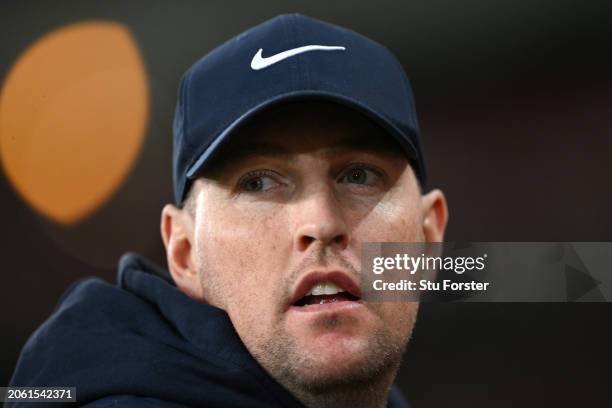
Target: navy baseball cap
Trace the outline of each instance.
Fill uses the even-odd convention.
[[[396,139],[409,157],[421,186],[425,189],[426,179],[425,166],[412,91],[408,80],[399,62],[385,47],[353,31],[298,14],[278,16],[250,29],[221,45],[195,63],[181,78],[173,128],[174,137],[173,172],[176,204],[181,207],[193,179],[224,142],[249,118],[268,107],[285,102],[306,99],[320,99],[335,102],[357,110],[377,123]]]

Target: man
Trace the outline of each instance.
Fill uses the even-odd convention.
[[[118,288],[94,279],[82,280],[69,290],[51,318],[31,337],[22,354],[11,386],[76,386],[78,403],[93,407],[120,406],[406,406],[392,384],[415,321],[418,304],[411,302],[368,303],[361,298],[361,244],[368,242],[442,241],[447,218],[445,198],[438,189],[424,194],[425,170],[413,101],[407,79],[394,57],[383,47],[351,31],[299,15],[279,16],[242,34],[213,51],[190,68],[181,81],[174,126],[174,183],[177,205],[164,206],[161,227],[170,275],[134,254],[123,257],[120,266]]]

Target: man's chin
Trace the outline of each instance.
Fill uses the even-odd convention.
[[[394,331],[390,331],[375,314],[362,310],[358,315],[352,314],[339,314],[334,316],[318,315],[290,315],[272,335],[265,337],[265,341],[246,345],[258,361],[278,380],[290,390],[309,390],[309,392],[327,392],[333,389],[344,390],[353,386],[361,387],[386,379],[392,378],[398,367],[409,333],[408,326],[405,331],[396,325]]]
[[[330,332],[307,338],[301,338],[298,342],[304,355],[308,357],[314,367],[320,368],[327,372],[332,372],[336,370],[353,369],[362,365],[368,360],[368,355],[372,353],[372,349],[373,345],[370,345],[370,339],[360,336],[354,334],[348,335],[344,333]]]
[[[384,372],[393,371],[397,368],[403,349],[402,345],[385,344],[384,339],[376,338],[375,333],[360,334],[356,333],[349,334],[339,331],[329,331],[315,335],[303,337],[296,341],[298,355],[292,368],[294,378],[298,378],[304,387],[312,390],[329,388],[368,383],[375,380]]]

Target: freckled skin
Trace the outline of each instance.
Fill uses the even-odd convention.
[[[437,190],[434,197],[424,198],[409,162],[390,136],[361,115],[338,105],[312,102],[286,105],[261,114],[238,132],[217,156],[221,158],[206,168],[193,185],[195,204],[192,245],[203,300],[226,310],[238,334],[250,352],[269,373],[307,405],[317,406],[353,404],[383,406],[416,318],[418,303],[370,303],[355,312],[326,316],[309,316],[289,311],[289,300],[299,280],[313,270],[340,269],[358,280],[360,272],[361,244],[367,242],[401,242],[441,240],[446,220],[444,196]],[[283,147],[284,155],[246,155],[238,161],[227,160],[248,140]],[[358,146],[373,139],[380,149],[338,149],[339,145]],[[433,233],[424,226],[434,210]]]

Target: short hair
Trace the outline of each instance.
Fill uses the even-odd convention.
[[[195,216],[196,202],[197,190],[195,186],[195,183],[191,183],[184,199],[182,209],[186,212],[193,217]]]

